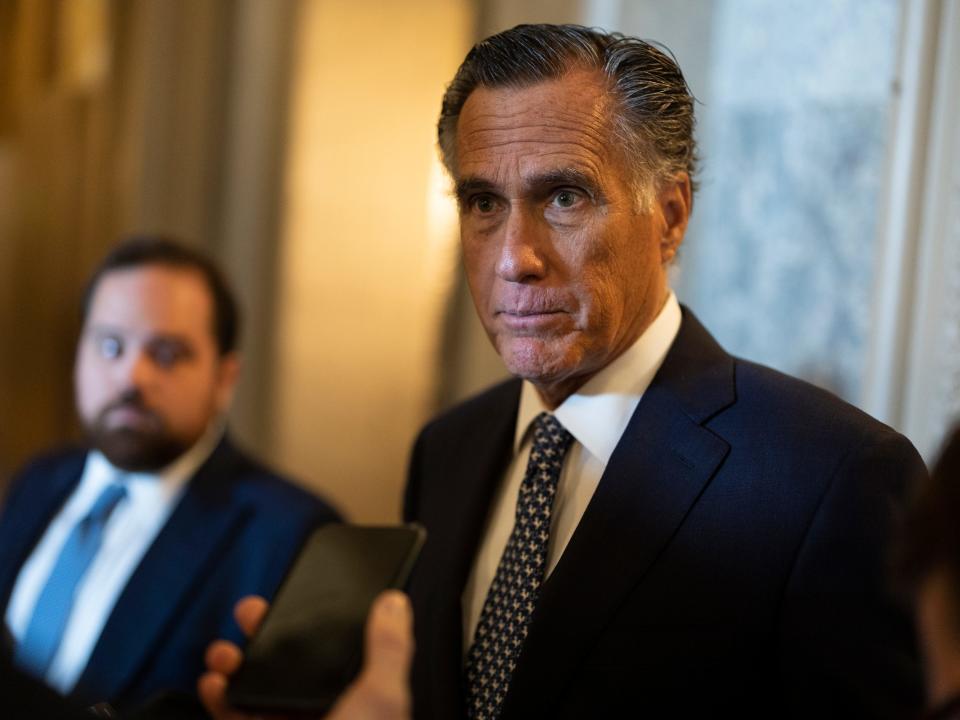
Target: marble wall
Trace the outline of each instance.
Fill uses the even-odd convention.
[[[822,0],[811,13],[810,3],[796,1],[722,0],[712,6],[708,85],[700,94],[700,136],[703,160],[702,188],[695,207],[695,218],[683,252],[677,284],[679,293],[730,351],[810,380],[857,403],[868,349],[875,260],[876,219],[885,163],[889,103],[895,63],[899,10],[896,0]]]

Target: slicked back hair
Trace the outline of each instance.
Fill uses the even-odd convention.
[[[679,67],[669,50],[655,43],[576,25],[537,24],[518,26],[483,40],[471,49],[445,92],[438,124],[438,141],[444,165],[453,177],[457,176],[456,138],[459,115],[469,95],[477,88],[522,88],[541,82],[558,79],[574,69],[597,70],[607,78],[616,113],[610,120],[630,165],[637,190],[647,193],[682,172],[688,173],[693,187],[698,160],[694,134],[694,99]]]
[[[240,328],[240,315],[236,300],[224,276],[210,258],[198,251],[168,236],[143,235],[129,238],[122,241],[112,249],[95,269],[85,288],[81,304],[82,320],[86,320],[97,287],[101,279],[110,272],[149,266],[161,266],[198,272],[211,294],[213,313],[213,325],[211,329],[221,358],[235,350],[238,344]]]

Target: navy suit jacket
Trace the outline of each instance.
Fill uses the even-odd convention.
[[[832,395],[784,375],[728,355],[686,309],[681,328],[667,358],[636,409],[575,532],[552,574],[546,579],[500,718],[730,717],[905,718],[921,705],[921,681],[909,615],[887,589],[884,554],[905,488],[926,470],[908,440]],[[412,456],[405,515],[427,527],[428,538],[410,586],[416,617],[417,643],[413,680],[416,717],[444,719],[464,717],[462,595],[496,490],[510,460],[521,383],[503,383],[446,413],[423,429]]]
[[[316,497],[292,485],[243,454],[225,438],[188,484],[179,503],[123,589],[72,695],[85,705],[108,699],[118,710],[137,706],[157,693],[170,690],[194,693],[206,646],[215,638],[242,640],[231,610],[238,599],[251,593],[271,597],[310,529],[323,522],[336,519],[336,513]],[[0,606],[6,607],[21,566],[80,479],[87,452],[73,450],[46,456],[30,464],[16,479],[0,516]]]

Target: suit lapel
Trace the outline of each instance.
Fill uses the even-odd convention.
[[[489,432],[480,432],[462,447],[471,449],[463,454],[459,476],[464,482],[449,485],[457,498],[454,512],[449,515],[454,524],[453,535],[454,541],[449,548],[450,571],[444,574],[444,581],[449,582],[452,587],[463,588],[470,572],[485,528],[492,500],[512,456],[512,445],[514,437],[520,384],[516,383],[504,412],[498,414]],[[461,612],[458,603],[457,612]]]
[[[492,498],[511,458],[520,388],[520,382],[506,383],[500,390],[489,412],[478,414],[477,424],[468,426],[470,435],[446,450],[457,454],[455,461],[449,464],[450,472],[439,487],[445,495],[433,505],[443,508],[443,528],[435,527],[431,532],[437,538],[444,538],[443,544],[429,543],[417,565],[423,574],[410,589],[416,604],[426,608],[417,637],[428,633],[430,639],[419,648],[424,678],[430,689],[424,696],[429,696],[433,704],[426,717],[462,717],[461,671],[463,652],[463,619],[461,599],[485,526]]]
[[[31,471],[19,481],[22,487],[17,487],[15,497],[9,498],[0,525],[0,597],[3,608],[7,605],[21,567],[43,534],[49,523],[62,506],[79,481],[83,470],[86,453],[78,452],[62,462],[48,475],[42,475],[40,470]]]
[[[202,581],[210,565],[244,520],[247,510],[231,501],[227,479],[234,476],[230,466],[237,462],[238,456],[224,440],[211,457],[200,469],[188,485],[181,500],[137,567],[120,596],[107,622],[75,691],[78,697],[102,698],[119,696],[141,668],[145,660],[179,617],[185,604],[190,602],[191,591]]]
[[[545,712],[544,698],[561,698],[563,686],[576,674],[580,662],[627,594],[637,586],[669,542],[727,454],[729,446],[701,423],[734,400],[732,361],[687,312],[682,328],[660,372],[644,395],[610,461],[594,495],[552,575],[546,580],[504,708],[503,718],[526,716],[535,709]]]

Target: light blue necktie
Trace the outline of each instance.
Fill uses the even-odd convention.
[[[60,644],[66,624],[71,612],[77,587],[100,548],[106,523],[117,504],[126,494],[126,487],[115,482],[103,489],[90,511],[72,530],[36,603],[25,634],[16,651],[15,662],[24,670],[40,678],[44,676]]]

